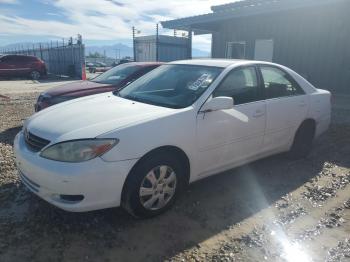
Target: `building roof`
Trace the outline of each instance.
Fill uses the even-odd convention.
[[[188,30],[192,29],[198,33],[201,33],[202,27],[197,25],[207,23],[211,23],[230,19],[250,16],[254,16],[256,15],[295,9],[327,4],[334,4],[338,2],[343,2],[348,0],[241,0],[232,3],[211,7],[212,13],[166,21],[161,22],[162,26],[169,29]]]

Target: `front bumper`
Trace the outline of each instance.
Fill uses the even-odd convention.
[[[81,212],[119,206],[120,205],[122,189],[126,178],[131,169],[138,159],[114,162],[105,162],[100,157],[83,163],[66,163],[50,160],[40,157],[38,153],[33,152],[28,149],[25,143],[22,131],[16,137],[14,143],[14,151],[16,164],[23,183],[27,188],[40,197],[50,203],[64,210],[75,212]],[[83,199],[79,201],[68,201],[61,195],[70,196],[83,196]]]

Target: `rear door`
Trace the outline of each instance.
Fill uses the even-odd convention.
[[[266,101],[266,110],[267,115],[266,122],[266,128],[263,145],[264,151],[280,151],[287,150],[290,143],[297,129],[306,117],[308,110],[308,97],[302,89],[292,77],[286,72],[278,67],[266,65],[261,65],[260,68],[261,75],[264,83],[264,90]]]

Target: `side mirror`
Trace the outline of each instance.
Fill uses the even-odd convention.
[[[229,97],[225,97],[221,96],[223,97],[216,97],[211,99],[205,103],[202,107],[200,111],[204,113],[216,111],[228,109],[232,109],[234,104],[233,98]]]

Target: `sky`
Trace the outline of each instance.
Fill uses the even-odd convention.
[[[0,46],[21,42],[43,42],[55,39],[67,38],[72,36],[75,37],[79,34],[82,34],[84,43],[88,45],[111,45],[117,43],[121,43],[131,45],[131,29],[133,25],[139,30],[141,35],[155,34],[155,24],[160,21],[202,14],[211,12],[210,7],[216,5],[232,2],[231,0],[139,0],[31,0],[0,0]],[[193,47],[205,51],[210,51],[210,36],[195,36],[193,39]],[[160,33],[171,33],[161,28]]]

